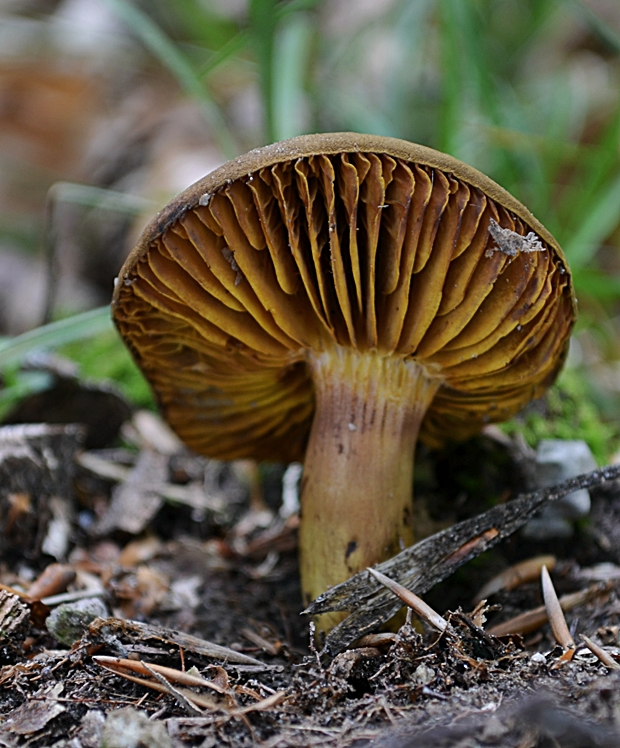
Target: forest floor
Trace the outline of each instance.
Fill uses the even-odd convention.
[[[279,512],[282,469],[265,467],[259,475],[251,465],[214,463],[181,450],[149,415],[124,430],[125,443],[133,441],[133,449],[86,449],[80,428],[26,426],[0,429],[0,493],[3,526],[0,606],[0,746],[83,748],[134,746],[325,746],[440,747],[574,748],[620,746],[620,483],[609,482],[592,491],[592,512],[569,539],[534,543],[517,533],[458,570],[423,596],[449,623],[444,633],[412,620],[328,657],[313,645],[308,618],[302,615],[296,555],[296,515]],[[488,508],[489,494],[505,503],[522,491],[518,471],[501,445],[484,436],[447,456],[419,455],[416,505],[429,533]],[[538,578],[490,594],[486,609],[472,602],[482,585],[503,568],[545,553],[559,596],[573,596],[567,619],[576,647],[568,653],[556,643],[544,613],[512,635],[492,636],[493,627],[543,605]],[[584,644],[583,634],[603,649],[607,665]],[[446,481],[445,459],[455,467]],[[468,480],[466,493],[456,484]]]

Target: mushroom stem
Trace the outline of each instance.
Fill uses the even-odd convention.
[[[315,389],[316,409],[305,459],[301,498],[300,559],[302,591],[307,604],[331,586],[344,581],[357,572],[392,556],[413,542],[412,495],[414,452],[420,425],[441,381],[416,362],[372,351],[361,352],[354,349],[337,347],[309,356]],[[316,623],[319,629],[328,630],[342,618],[342,614],[326,614]]]

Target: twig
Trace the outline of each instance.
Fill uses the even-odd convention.
[[[512,565],[488,581],[479,591],[472,601],[476,604],[494,594],[502,590],[511,590],[520,585],[537,579],[540,575],[542,567],[545,564],[550,571],[554,569],[556,562],[556,558],[551,555],[544,555],[528,559],[519,563]]]
[[[234,666],[242,665],[268,670],[273,667],[254,658],[231,649],[185,633],[170,629],[136,621],[120,619],[111,617],[95,619],[89,626],[90,637],[95,640],[100,636],[107,640],[110,635],[117,635],[124,639],[136,640],[142,643],[150,638],[168,645],[173,644],[195,654],[227,662]]]
[[[231,716],[241,716],[256,711],[266,711],[282,703],[286,698],[288,694],[284,691],[279,691],[257,702],[231,711]]]
[[[48,607],[54,606],[83,599],[99,597],[103,597],[108,593],[103,589],[82,589],[51,596],[41,599],[41,602]]]
[[[171,693],[170,684],[165,685],[150,678],[143,678],[131,675],[124,669],[111,664],[106,664],[99,662],[100,666],[127,680],[162,693]],[[173,689],[192,702],[194,706],[213,710],[222,710],[228,714],[228,710],[223,705],[217,704],[210,698],[192,692],[184,688]]]

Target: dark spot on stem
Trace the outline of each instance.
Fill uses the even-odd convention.
[[[345,555],[345,561],[348,560],[349,556],[356,550],[358,546],[357,541],[350,541],[347,546],[346,552]]]

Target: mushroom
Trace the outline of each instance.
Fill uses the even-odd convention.
[[[360,570],[387,558],[413,542],[412,495],[414,452],[418,437],[431,446],[472,435],[487,423],[505,420],[551,385],[564,360],[576,307],[566,261],[555,239],[515,198],[482,174],[448,155],[397,139],[346,133],[303,136],[255,150],[226,164],[184,191],[151,222],[121,270],[112,305],[116,325],[152,386],[162,412],[178,435],[193,449],[212,458],[304,461],[299,542],[302,589],[306,602]],[[332,613],[319,623],[326,630],[338,620]]]

